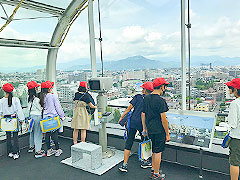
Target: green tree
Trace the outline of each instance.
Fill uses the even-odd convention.
[[[200,98],[196,98],[198,104],[202,102],[202,100]]]
[[[128,94],[128,92],[127,91],[123,91],[123,93],[126,97]]]
[[[114,112],[113,117],[114,115],[114,120],[113,118],[114,123],[118,123],[119,120],[121,116],[120,111],[117,109],[115,109]]]
[[[112,108],[108,106],[106,108],[106,112],[112,112]]]
[[[1,87],[0,92],[0,98],[4,97],[4,92]]]
[[[113,85],[114,87],[118,87],[118,83],[114,83]]]
[[[173,83],[171,81],[170,84],[169,83],[168,87],[173,87]]]

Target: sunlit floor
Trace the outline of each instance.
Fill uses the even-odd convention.
[[[118,170],[119,164],[101,176],[94,175],[81,170],[77,169],[71,167],[60,163],[61,160],[70,157],[70,147],[72,143],[71,140],[64,139],[60,138],[60,145],[63,150],[63,154],[59,158],[53,157],[44,157],[36,160],[32,154],[27,153],[27,149],[23,149],[21,152],[20,159],[16,160],[6,157],[0,157],[0,180],[24,180],[28,179],[41,180],[56,180],[54,179],[63,180],[93,180],[97,179],[110,180],[116,180],[120,179],[133,180],[149,179],[150,169],[142,169],[136,155],[132,155],[130,158],[128,168],[128,173],[123,173]],[[166,175],[165,180],[195,180],[199,179],[199,171],[196,169],[165,162],[162,163],[162,168]],[[205,180],[226,180],[230,179],[229,176],[204,171],[203,174]]]

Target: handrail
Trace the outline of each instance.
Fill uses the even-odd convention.
[[[127,108],[129,106],[125,106],[113,105],[106,105],[109,107],[114,107],[123,108]]]
[[[123,108],[127,108],[128,106],[114,105],[108,105],[108,107],[114,107]],[[217,113],[217,116],[223,117],[227,117],[229,115],[226,113]]]

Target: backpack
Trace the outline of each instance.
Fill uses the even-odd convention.
[[[88,114],[93,115],[95,111],[95,108],[91,108],[88,103],[86,107]],[[94,100],[90,94],[88,93],[86,93],[89,97],[91,103],[95,106],[96,105]]]

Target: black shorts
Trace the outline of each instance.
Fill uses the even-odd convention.
[[[164,151],[165,147],[166,139],[166,135],[161,133],[162,134],[148,134],[148,135],[152,142],[152,152],[155,153],[159,153]]]
[[[127,150],[131,150],[133,143],[135,139],[136,132],[139,131],[139,132],[141,136],[141,140],[143,141],[143,139],[142,132],[139,130],[131,128],[129,128],[128,133],[128,138],[125,145],[125,149]]]
[[[229,161],[231,165],[236,166],[240,166],[240,139],[238,139],[232,138],[229,145],[230,152],[228,153],[230,153],[229,156]]]

